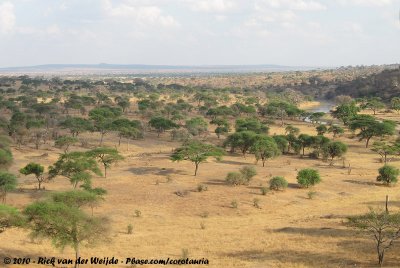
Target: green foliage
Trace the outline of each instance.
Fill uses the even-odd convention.
[[[386,106],[381,100],[379,97],[374,97],[367,99],[367,101],[361,105],[361,108],[364,109],[369,109],[373,111],[374,115],[376,114],[376,110],[377,111],[386,107]]]
[[[55,143],[55,147],[60,148],[64,148],[64,153],[67,153],[70,146],[76,144],[79,140],[75,137],[66,136],[62,136],[57,139],[56,139]]]
[[[24,225],[24,220],[22,216],[16,208],[9,206],[0,204],[0,233],[4,232],[7,228],[16,227],[20,227]]]
[[[257,135],[253,144],[252,145],[251,150],[255,155],[255,157],[257,161],[261,159],[264,167],[265,163],[268,159],[276,157],[280,155],[281,153],[274,139],[268,136],[264,135]]]
[[[333,162],[334,158],[338,158],[343,156],[347,151],[347,145],[339,141],[333,141],[335,142],[330,142],[323,146],[322,149],[324,157],[325,158],[331,157],[331,164],[333,164]]]
[[[390,106],[391,108],[392,109],[399,113],[400,111],[400,97],[393,97],[391,100]]]
[[[133,225],[131,224],[130,223],[127,227],[127,234],[132,234],[133,232]]]
[[[329,133],[333,133],[333,137],[337,137],[336,136],[344,133],[344,129],[342,127],[335,125],[333,125],[329,127],[328,131]]]
[[[206,185],[202,184],[198,184],[197,187],[197,191],[200,192],[207,191],[208,189],[208,187]]]
[[[399,154],[400,150],[400,142],[392,143],[384,141],[377,141],[375,142],[374,142],[372,147],[371,150],[377,153],[381,156],[381,160],[386,164],[388,160],[387,158],[391,155],[395,155]]]
[[[71,246],[75,250],[77,259],[79,256],[79,249],[81,245],[93,245],[107,238],[107,234],[109,229],[109,222],[104,218],[90,216],[75,206],[70,206],[62,202],[46,201],[37,201],[30,205],[24,210],[24,214],[27,218],[28,226],[31,230],[31,236],[34,238],[47,238],[52,240],[53,245],[57,248],[63,249],[67,246]]]
[[[267,187],[261,187],[260,190],[262,195],[266,195],[269,191],[269,188]]]
[[[275,135],[271,138],[273,138],[282,154],[286,152],[288,149],[289,143],[286,136],[282,135]]]
[[[269,183],[270,185],[270,189],[273,190],[277,191],[286,189],[288,187],[288,183],[284,177],[278,176],[276,176],[272,178]]]
[[[103,165],[104,169],[104,177],[108,176],[107,175],[107,171],[110,167],[111,165],[116,163],[124,159],[124,157],[123,156],[119,154],[118,150],[114,148],[104,147],[97,147],[97,148],[86,152],[87,155],[96,159]]]
[[[199,164],[204,162],[210,157],[215,157],[218,161],[224,155],[224,151],[222,149],[210,144],[206,144],[196,140],[185,142],[182,147],[176,149],[170,157],[172,161],[180,161],[187,160],[193,162],[195,165],[195,175],[196,177]]]
[[[92,122],[86,119],[77,117],[69,117],[60,123],[60,126],[63,128],[69,129],[71,134],[73,137],[77,137],[79,134],[84,132],[93,130],[93,126]]]
[[[13,161],[13,157],[11,151],[7,148],[0,148],[0,170],[6,170],[12,165]]]
[[[200,135],[207,131],[208,123],[201,117],[194,117],[196,118],[192,118],[186,121],[186,125],[185,126],[191,135],[196,136]]]
[[[351,119],[355,116],[356,116],[360,109],[356,104],[355,102],[350,102],[352,103],[345,103],[340,105],[336,107],[336,110],[332,112],[332,116],[340,120],[341,120],[346,126],[350,119]]]
[[[94,193],[86,191],[80,190],[72,190],[74,191],[58,192],[54,193],[51,195],[51,199],[53,202],[57,202],[62,203],[70,207],[75,207],[80,208],[84,206],[87,206],[92,207],[98,204],[102,199],[99,195],[97,195]]]
[[[149,121],[149,125],[157,131],[158,135],[159,137],[160,135],[160,134],[166,131],[174,128],[178,128],[179,126],[172,121],[166,118],[157,116],[159,117],[154,117]]]
[[[34,174],[36,179],[38,182],[38,187],[39,191],[41,189],[41,185],[45,180],[44,175],[43,177],[44,171],[44,166],[41,165],[37,163],[32,162],[28,164],[25,167],[20,169],[19,172],[24,175],[26,176],[32,174]]]
[[[240,185],[245,184],[245,180],[243,178],[242,174],[238,172],[229,172],[226,177],[225,180],[228,184],[233,185]]]
[[[91,172],[99,176],[103,175],[102,174],[99,168],[95,159],[89,156],[85,153],[79,152],[73,152],[61,155],[55,164],[49,167],[49,178],[53,178],[59,175],[66,177],[70,180],[75,189],[80,182],[86,183],[90,183],[91,179]]]
[[[0,171],[0,195],[3,199],[3,203],[7,202],[6,201],[6,196],[8,192],[16,189],[17,185],[17,180],[16,176],[10,173],[6,172]]]
[[[321,118],[326,114],[323,112],[315,112],[313,113],[309,116],[310,121],[314,124],[315,123],[320,123]]]
[[[269,128],[269,127],[263,124],[256,118],[252,118],[254,117],[250,118],[241,118],[236,120],[236,122],[235,126],[236,132],[249,131],[251,131],[258,134],[268,134]]]
[[[324,135],[328,130],[329,129],[325,126],[327,125],[318,125],[316,128],[318,135]]]
[[[238,201],[236,200],[232,200],[231,203],[231,207],[235,209],[239,208],[238,207]]]
[[[224,142],[224,147],[230,146],[229,147],[231,148],[231,152],[234,152],[237,147],[238,149],[239,147],[244,157],[253,144],[257,135],[255,132],[251,131],[240,131],[242,132],[237,132],[230,135],[227,138]]]
[[[389,185],[397,183],[399,174],[400,174],[400,170],[397,168],[393,166],[387,165],[385,165],[378,170],[379,174],[377,177],[377,181],[379,182],[383,182],[384,184]]]
[[[262,116],[263,115],[275,116],[281,119],[282,126],[284,122],[283,120],[287,117],[294,117],[300,114],[301,110],[296,107],[295,105],[288,102],[282,101],[272,101],[264,107],[260,107],[259,112]]]
[[[381,122],[377,120],[373,117],[368,115],[358,115],[352,119],[349,123],[349,128],[354,131],[359,130],[358,136],[360,141],[366,139],[366,148],[368,148],[369,141],[373,137],[383,137],[387,135],[393,135],[395,132],[396,125],[395,121],[385,120]]]
[[[321,182],[321,180],[320,175],[318,171],[313,169],[310,169],[306,168],[308,169],[303,169],[298,172],[297,179],[298,183],[303,187],[307,188]]]
[[[300,133],[300,129],[289,124],[289,126],[288,124],[285,128],[285,134],[288,135],[290,134],[295,136],[299,134]]]
[[[257,175],[257,171],[256,171],[255,167],[251,166],[244,166],[239,170],[242,176],[244,181],[247,183],[249,183],[252,178]]]

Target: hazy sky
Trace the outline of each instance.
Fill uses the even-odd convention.
[[[0,67],[33,65],[52,63],[91,63],[192,65],[215,64],[276,64],[298,66],[337,66],[346,65],[396,63],[400,62],[400,27],[399,16],[400,0],[0,0]]]

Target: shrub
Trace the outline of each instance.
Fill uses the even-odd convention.
[[[237,207],[238,209],[238,202],[236,200],[232,200],[234,201],[231,201],[231,207],[236,209]]]
[[[200,224],[201,229],[204,229],[202,230],[206,229],[206,227],[204,223],[202,221]]]
[[[135,215],[136,217],[140,217],[141,215],[141,211],[139,210],[135,210]]]
[[[261,208],[260,205],[260,200],[258,198],[254,198],[253,201],[253,206],[257,208]]]
[[[318,171],[313,169],[303,169],[298,172],[297,179],[298,182],[302,187],[307,188],[321,182],[321,180],[320,175]]]
[[[268,193],[269,189],[266,187],[261,187],[260,190],[262,195],[266,195]]]
[[[256,175],[257,175],[257,173],[256,169],[252,166],[245,166],[239,170],[242,175],[243,180],[247,183],[249,183],[252,178]]]
[[[386,165],[377,170],[379,171],[379,175],[377,177],[377,181],[382,182],[387,185],[393,184],[397,183],[398,179],[397,178],[399,175],[400,170],[390,165]]]
[[[316,197],[317,192],[313,191],[309,191],[307,194],[308,198],[310,199],[314,199],[315,195]]]
[[[208,187],[206,185],[200,184],[197,186],[197,191],[200,192],[207,191],[208,189]]]
[[[229,172],[226,177],[225,179],[228,184],[233,185],[240,185],[244,184],[244,182],[242,174],[237,172]]]
[[[283,190],[288,187],[288,183],[285,178],[280,176],[275,176],[277,177],[273,177],[270,181],[270,189],[273,190],[277,191],[279,190]]]
[[[127,232],[128,234],[132,234],[133,232],[133,227],[130,223],[127,227]]]

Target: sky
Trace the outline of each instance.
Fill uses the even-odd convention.
[[[274,64],[292,66],[322,66],[326,67],[356,65],[388,64],[400,62],[400,22],[399,18],[400,0],[0,0],[0,67],[27,66],[45,64],[94,64],[103,63],[116,64],[193,65],[243,65]]]

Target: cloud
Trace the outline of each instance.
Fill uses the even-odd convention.
[[[236,5],[233,1],[229,0],[197,0],[193,1],[188,1],[190,2],[193,9],[197,11],[207,12],[211,12],[222,13],[233,9]]]
[[[14,5],[10,2],[3,2],[5,3],[0,4],[0,33],[8,33],[13,31],[15,24],[16,21],[16,17],[14,13]]]
[[[360,6],[370,7],[383,6],[391,5],[393,2],[393,0],[338,0],[338,1],[341,5],[345,5],[345,6],[349,5]]]
[[[138,5],[133,2],[129,2],[127,1],[118,5],[113,6],[111,0],[103,0],[103,9],[108,16],[119,18],[125,18],[130,19],[134,21],[138,24],[142,26],[151,25],[155,26],[172,27],[176,27],[180,25],[173,16],[164,14],[164,13],[159,7],[154,5],[148,6]]]
[[[256,10],[259,9],[271,8],[280,9],[288,9],[292,10],[309,11],[317,11],[326,10],[327,8],[326,6],[317,1],[313,0],[260,0],[256,2],[255,6]]]

